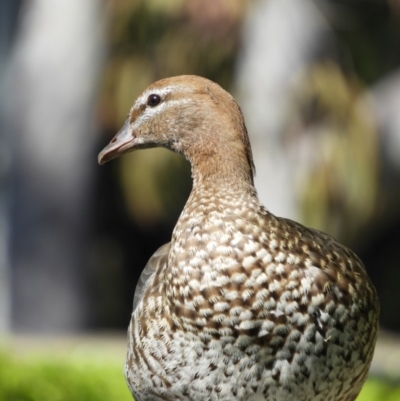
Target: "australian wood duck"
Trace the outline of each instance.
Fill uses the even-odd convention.
[[[161,80],[149,86],[136,100],[123,127],[98,157],[101,164],[129,151],[154,147],[164,147],[181,154],[192,164],[193,189],[173,232],[171,242],[158,249],[144,269],[134,297],[134,308],[129,329],[129,342],[125,370],[126,379],[136,401],[164,400],[223,401],[354,401],[367,376],[377,336],[379,307],[377,295],[361,261],[353,252],[322,232],[307,228],[291,220],[274,216],[259,201],[253,183],[254,165],[248,136],[241,111],[233,97],[216,84],[204,78],[193,76],[181,76]]]

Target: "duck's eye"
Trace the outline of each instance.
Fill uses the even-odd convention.
[[[147,100],[147,105],[153,107],[157,106],[161,101],[161,97],[159,95],[155,94],[150,94]]]

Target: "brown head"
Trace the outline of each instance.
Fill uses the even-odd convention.
[[[125,153],[138,149],[157,147],[164,147],[184,155],[191,163],[194,178],[228,179],[243,180],[253,183],[254,165],[249,141],[241,110],[233,97],[214,82],[198,76],[178,76],[157,81],[148,87],[136,100],[123,127],[99,155],[98,162],[102,164]]]

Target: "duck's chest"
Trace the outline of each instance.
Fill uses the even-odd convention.
[[[364,350],[358,350],[353,338],[362,335],[364,343],[368,341],[368,328],[359,333],[352,321],[351,311],[339,302],[334,292],[321,293],[316,277],[316,268],[306,268],[307,261],[296,251],[293,240],[264,222],[258,222],[255,214],[246,219],[239,213],[228,213],[232,218],[222,218],[220,213],[209,213],[206,221],[197,215],[187,214],[185,223],[176,227],[167,267],[156,274],[153,284],[134,313],[129,331],[129,345],[126,369],[127,381],[138,400],[221,400],[288,401],[296,393],[296,400],[330,400],[329,395],[349,389],[352,375],[360,375],[367,363]],[[359,315],[365,327],[371,318]]]

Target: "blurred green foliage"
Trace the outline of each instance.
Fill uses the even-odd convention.
[[[58,356],[53,359],[47,358],[21,357],[14,357],[7,353],[0,353],[0,401],[109,401],[113,400],[124,401],[131,401],[132,397],[128,389],[123,376],[122,366],[118,365],[114,360],[97,359],[91,360],[76,359]],[[400,401],[400,385],[376,379],[370,379],[365,385],[357,401]]]
[[[344,74],[337,64],[325,62],[314,66],[305,74],[291,122],[292,126],[287,136],[298,146],[301,141],[300,136],[305,137],[302,141],[310,144],[308,157],[298,161],[297,180],[298,198],[302,220],[305,224],[325,231],[347,243],[354,243],[375,212],[379,192],[378,179],[380,166],[378,152],[378,134],[372,108],[361,82],[354,76]]]
[[[132,397],[128,389],[124,379],[122,365],[118,366],[113,362],[102,362],[78,361],[58,357],[54,360],[39,358],[19,358],[13,357],[3,352],[0,356],[0,401],[97,401],[106,400],[131,401]]]
[[[395,384],[376,379],[369,379],[364,386],[357,400],[358,401],[400,401],[400,384],[395,385]]]

